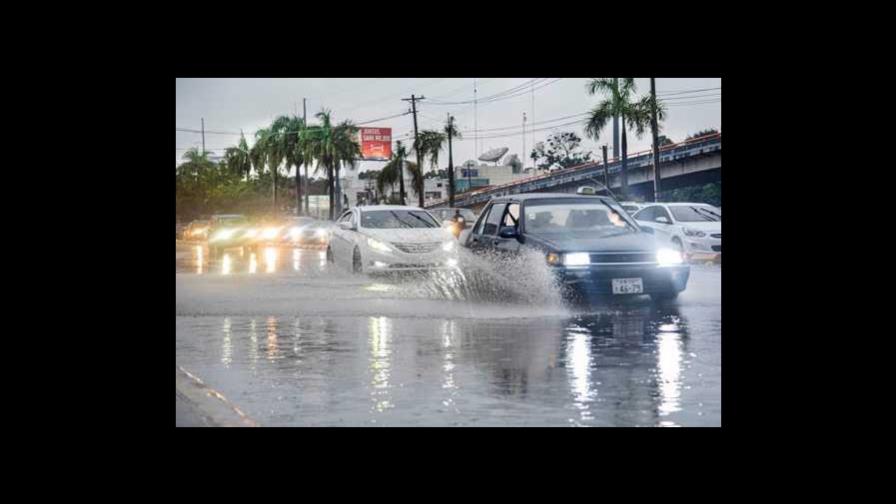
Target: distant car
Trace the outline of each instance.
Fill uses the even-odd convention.
[[[209,220],[193,220],[183,229],[181,237],[185,240],[206,240],[208,237],[208,232],[210,224]]]
[[[356,273],[457,269],[457,242],[450,232],[440,226],[438,221],[427,211],[417,207],[382,205],[378,206],[359,206],[344,212],[337,221],[332,233],[327,250],[327,259],[331,262],[342,265]]]
[[[228,248],[240,248],[251,243],[251,236],[247,236],[246,232],[252,229],[248,220],[245,216],[237,214],[220,214],[211,216],[208,232],[208,246],[213,257],[217,257],[220,252]]]
[[[470,229],[476,219],[476,215],[472,210],[465,208],[437,208],[430,212],[441,222],[443,227],[448,228],[456,238],[466,229]],[[460,222],[455,219],[459,212]]]
[[[647,205],[633,216],[641,226],[653,228],[656,232],[668,238],[675,248],[687,256],[698,254],[721,254],[721,210],[714,206],[702,203],[658,203]]]
[[[309,217],[296,217],[288,219],[285,223],[280,240],[282,244],[298,247],[324,248],[328,245],[330,237],[330,224],[322,222]]]
[[[633,202],[619,202],[620,206],[624,209],[631,215],[639,211],[644,205],[639,203]]]
[[[658,241],[651,230],[643,230],[613,198],[605,196],[561,193],[530,193],[495,198],[491,200],[462,244],[475,253],[487,253],[491,256],[515,256],[526,250],[538,251],[564,289],[564,294],[575,299],[590,299],[595,296],[614,296],[648,294],[656,300],[673,299],[686,288],[690,270],[679,253]]]

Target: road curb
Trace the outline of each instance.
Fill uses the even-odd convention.
[[[176,371],[176,393],[180,396],[208,422],[209,426],[226,427],[259,427],[258,423],[249,417],[236,406],[228,400],[219,392],[209,387],[197,377],[178,365]]]

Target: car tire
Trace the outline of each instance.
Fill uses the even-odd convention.
[[[331,263],[335,263],[334,256],[331,247],[328,246],[326,252],[326,258],[327,262]]]
[[[354,274],[359,274],[363,273],[363,265],[361,257],[360,250],[355,246],[353,253],[352,264],[352,270]]]
[[[671,241],[672,244],[675,249],[679,252],[684,255],[684,253],[685,253],[683,244],[679,238],[677,237],[673,237]]]

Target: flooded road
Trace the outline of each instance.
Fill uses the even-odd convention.
[[[690,284],[675,303],[656,305],[646,297],[583,309],[564,306],[547,287],[543,293],[525,281],[526,299],[508,293],[507,300],[481,300],[469,292],[435,279],[369,278],[334,269],[321,250],[264,249],[252,254],[233,251],[210,263],[202,247],[177,246],[176,251],[176,362],[217,390],[263,426],[718,426],[721,422],[721,266],[692,266]]]

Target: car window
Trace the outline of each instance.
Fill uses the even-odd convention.
[[[492,206],[488,206],[483,212],[480,218],[472,232],[474,234],[480,234],[484,225],[485,220],[486,220],[491,207]]]
[[[502,225],[503,226],[517,227],[519,218],[519,203],[513,203],[508,206],[507,212],[505,214]]]
[[[506,204],[504,203],[500,203],[492,206],[492,208],[486,219],[482,232],[483,235],[493,235],[497,234],[498,229]]]
[[[687,222],[714,222],[720,220],[720,214],[715,213],[713,207],[706,205],[699,205],[681,206],[675,205],[671,209],[676,221]]]
[[[420,228],[434,228],[440,226],[428,212],[420,210],[406,210],[398,209],[396,210],[386,210],[364,211],[361,218],[364,228],[375,229]]]
[[[350,212],[346,212],[341,216],[340,217],[337,222],[347,222],[349,217],[351,216]]]
[[[608,236],[620,233],[637,232],[637,228],[632,224],[622,208],[596,198],[582,198],[584,199],[540,200],[527,203],[526,212],[526,231],[536,234],[573,233],[585,232]]]
[[[633,216],[636,220],[643,221],[654,221],[653,217],[655,213],[656,206],[650,206],[643,209],[638,212]]]
[[[654,220],[659,217],[665,217],[670,221],[668,222],[673,222],[673,221],[667,209],[661,206],[657,206],[656,214],[654,218]]]

